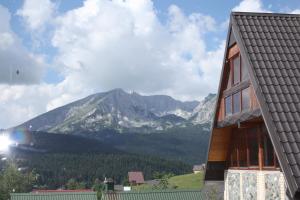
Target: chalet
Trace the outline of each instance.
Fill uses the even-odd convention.
[[[249,13],[233,12],[231,16],[224,57],[218,93],[209,146],[205,177],[205,181],[224,181],[224,199],[300,199],[300,15],[265,13]]]
[[[128,179],[130,184],[133,185],[139,185],[144,183],[145,181],[144,182],[144,177],[142,172],[128,172]]]

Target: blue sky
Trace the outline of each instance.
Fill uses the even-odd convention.
[[[93,93],[106,91],[115,88],[122,88],[128,91],[133,90],[143,94],[166,94],[182,100],[200,100],[210,93],[216,92],[223,57],[229,17],[231,10],[240,11],[300,13],[300,0],[228,0],[224,1],[216,0],[125,0],[42,0],[1,0],[0,5],[0,89],[2,93],[0,100],[0,109],[3,113],[0,117],[0,129],[16,125],[37,115],[86,96]],[[18,75],[13,72],[20,71]]]

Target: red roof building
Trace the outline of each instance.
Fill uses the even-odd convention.
[[[133,185],[138,184],[142,184],[146,181],[144,181],[144,177],[142,172],[128,172],[128,175],[129,183]]]

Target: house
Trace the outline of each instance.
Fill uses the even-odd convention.
[[[11,193],[11,200],[84,200],[97,200],[97,196],[96,192],[78,192],[80,191],[73,192],[69,192],[63,191],[65,192],[52,192],[26,193]]]
[[[195,165],[193,166],[193,170],[194,174],[196,174],[202,172],[205,168],[205,164],[201,164],[203,165]]]
[[[231,16],[217,98],[217,102],[211,132],[205,176],[205,181],[224,181],[224,199],[286,199],[300,199],[300,15],[267,13],[251,13],[233,12]]]
[[[133,185],[137,185],[142,184],[146,181],[144,181],[144,177],[142,172],[138,172],[139,171],[135,172],[128,172],[128,179],[130,184]]]
[[[206,200],[207,198],[205,194],[201,191],[187,191],[174,190],[170,191],[146,191],[132,192],[112,193],[104,193],[101,200],[152,200]]]

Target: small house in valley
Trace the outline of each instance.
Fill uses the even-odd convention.
[[[201,164],[203,165],[195,165],[193,166],[193,170],[194,174],[200,173],[200,172],[204,171],[205,167],[205,164]]]
[[[300,199],[300,15],[267,13],[255,13],[233,12],[231,15],[218,93],[209,146],[205,177],[205,181],[224,181],[224,200],[239,199]]]
[[[144,177],[142,172],[138,172],[138,171],[136,172],[128,172],[128,180],[131,185],[139,185],[144,183],[145,181],[144,182]]]

